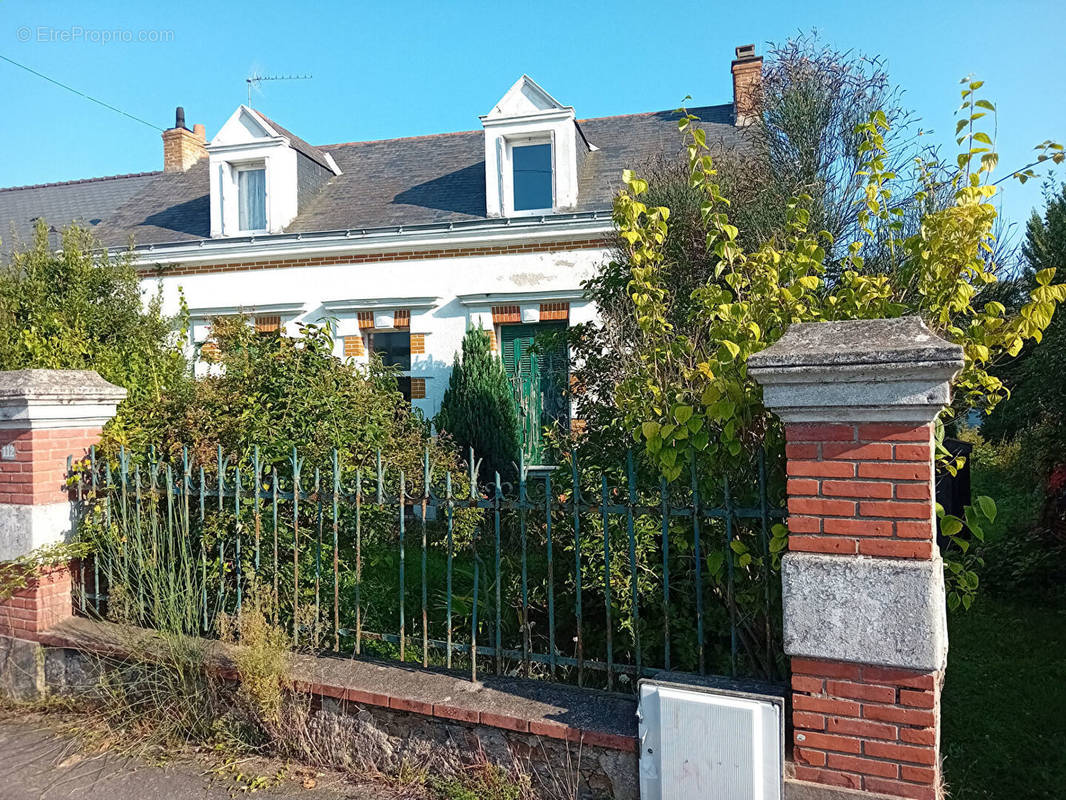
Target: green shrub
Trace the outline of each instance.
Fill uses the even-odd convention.
[[[457,356],[436,422],[438,429],[451,435],[464,454],[472,446],[476,457],[483,460],[480,473],[484,480],[491,481],[497,471],[505,481],[514,475],[520,447],[519,427],[517,409],[512,390],[502,362],[491,350],[490,338],[485,330],[471,328],[463,339],[461,356]]]
[[[1042,426],[1036,424],[1010,439],[990,440],[974,429],[964,428],[958,434],[959,438],[974,444],[970,459],[972,495],[977,496],[992,494],[996,495],[997,513],[995,519],[983,526],[985,541],[976,545],[976,553],[982,562],[982,579],[986,588],[998,594],[1029,593],[1058,585],[1062,578],[1066,549],[1047,527],[1044,511],[1048,499],[1046,474],[1036,466],[1045,460],[1048,443]]]
[[[214,466],[219,452],[232,463],[250,463],[258,446],[261,465],[265,468],[288,466],[294,447],[306,464],[304,474],[312,479],[315,468],[329,469],[336,449],[341,469],[373,471],[380,450],[384,467],[392,473],[404,469],[410,488],[420,487],[427,447],[432,462],[440,468],[457,468],[458,462],[448,441],[431,439],[427,423],[405,402],[398,389],[395,372],[374,359],[365,367],[335,358],[331,328],[327,325],[303,325],[297,338],[279,332],[258,332],[246,317],[236,316],[214,320],[210,360],[217,362],[208,375],[195,381],[192,394],[175,415],[165,436],[154,442],[176,457],[186,445],[197,463]]]
[[[96,370],[107,380],[126,389],[129,394],[107,429],[112,442],[142,449],[156,440],[168,429],[171,410],[191,390],[192,380],[182,351],[184,316],[169,318],[161,312],[161,297],[158,293],[144,302],[142,287],[130,252],[114,257],[101,249],[90,231],[73,225],[62,233],[62,248],[57,252],[49,242],[48,227],[42,220],[38,224],[33,244],[12,254],[10,263],[0,268],[0,371],[32,368]]]

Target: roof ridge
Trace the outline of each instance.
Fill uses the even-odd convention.
[[[679,108],[652,111],[631,113],[580,119],[575,121],[579,123],[586,122],[591,122],[629,117],[643,117],[677,113]],[[731,103],[716,104],[700,106],[686,107],[687,111],[692,112],[707,109],[725,107],[731,106]]]
[[[153,176],[162,174],[162,170],[150,171],[95,177],[65,181],[5,187],[0,187],[0,192],[7,192],[19,190],[43,188],[100,182],[128,178]]]
[[[453,136],[483,133],[480,129],[467,130],[401,137],[389,137],[369,140],[353,141],[314,145],[313,146],[322,149],[393,142],[438,138],[448,136]],[[592,122],[611,119],[656,116],[666,113],[674,113],[679,109],[675,108],[644,112],[575,119],[576,123]],[[730,106],[730,103],[718,104],[692,107],[687,110],[691,111]]]
[[[401,137],[392,137],[370,140],[354,141],[317,145],[318,148],[330,148],[369,144],[375,144],[385,142],[406,141],[472,134],[480,133],[483,131],[475,130],[465,130],[463,131],[457,131]]]

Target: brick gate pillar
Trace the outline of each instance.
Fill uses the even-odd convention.
[[[65,540],[72,529],[72,508],[66,482],[68,456],[81,459],[98,440],[104,424],[114,416],[117,405],[126,395],[126,390],[108,383],[93,371],[25,370],[0,372],[0,562],[11,562],[44,546]],[[72,614],[70,569],[65,565],[39,569],[26,586],[9,598],[0,597],[0,636],[34,642],[40,632]]]
[[[748,359],[750,373],[763,387],[765,405],[782,419],[786,433],[790,549],[782,563],[785,652],[791,657],[795,777],[800,780],[920,800],[942,796],[940,754],[940,695],[947,653],[943,567],[935,539],[933,422],[950,398],[950,382],[962,366],[962,349],[932,334],[918,318],[793,325],[778,343]]]

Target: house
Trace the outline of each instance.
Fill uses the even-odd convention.
[[[163,132],[163,171],[0,190],[0,224],[26,239],[38,217],[57,229],[75,221],[91,226],[103,246],[121,250],[132,240],[146,287],[161,286],[167,312],[176,312],[182,292],[191,313],[190,349],[209,342],[212,318],[246,312],[261,330],[283,329],[295,335],[301,323],[330,320],[336,335],[336,356],[364,360],[372,350],[403,371],[401,389],[428,417],[438,410],[455,353],[467,328],[480,325],[489,331],[518,387],[524,385],[523,408],[549,417],[566,415],[558,390],[565,375],[565,357],[528,353],[537,332],[591,319],[596,312],[582,296],[581,284],[608,254],[612,239],[611,202],[621,183],[621,171],[682,148],[673,110],[583,120],[526,75],[521,77],[480,119],[480,128],[468,132],[313,146],[257,109],[241,105],[208,142],[203,125],[187,129],[180,107],[174,127]],[[732,66],[734,97],[730,104],[692,109],[708,131],[708,141],[731,140],[749,119],[762,65],[752,46],[738,48]]]

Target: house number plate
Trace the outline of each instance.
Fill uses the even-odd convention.
[[[0,460],[4,460],[11,461],[16,459],[16,449],[14,443],[10,443],[3,445],[0,449]]]

